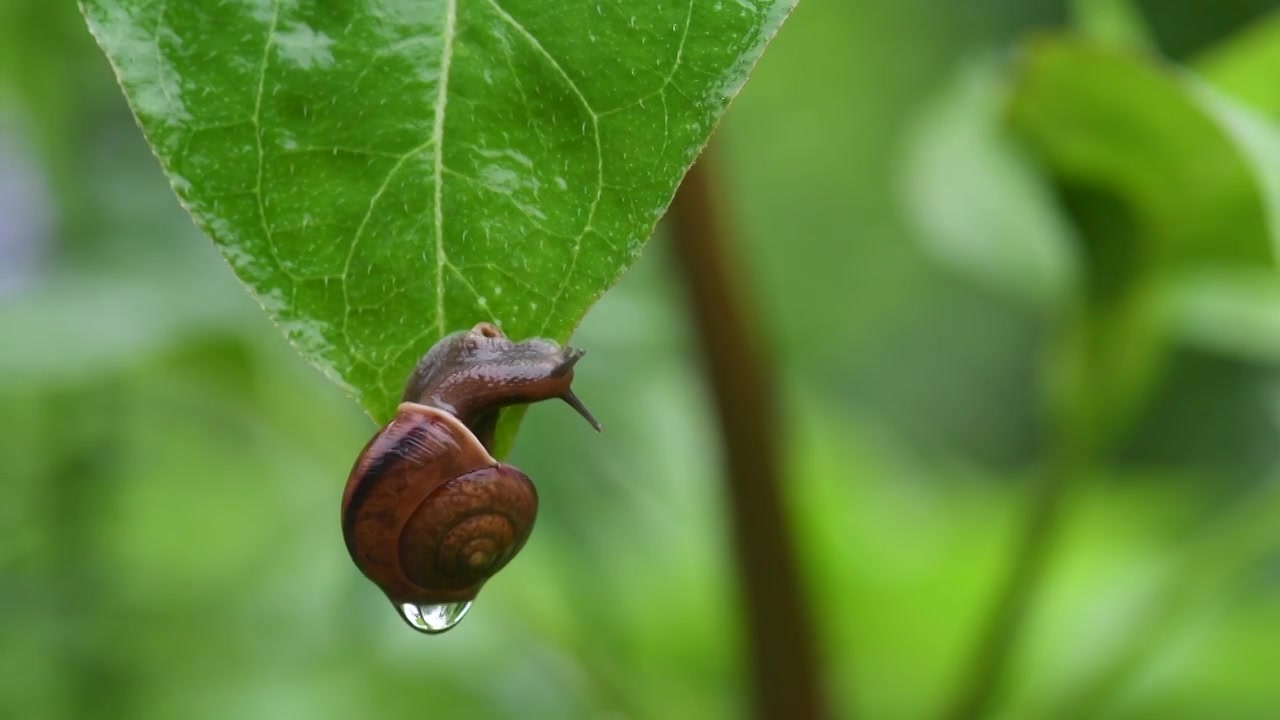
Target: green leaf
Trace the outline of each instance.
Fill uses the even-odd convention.
[[[964,67],[951,84],[922,113],[911,132],[903,173],[908,214],[926,251],[945,264],[1011,295],[1015,299],[1046,307],[1060,307],[1078,282],[1074,230],[1063,216],[1046,181],[1003,130],[1003,113],[1009,97],[1001,63],[985,59]]]
[[[1149,56],[1067,38],[1043,38],[1028,45],[1011,72],[994,63],[981,63],[964,70],[938,104],[926,110],[907,156],[907,189],[926,247],[943,260],[995,285],[1017,288],[1023,296],[1058,299],[1064,295],[1050,291],[1065,280],[1086,296],[1119,292],[1144,284],[1176,285],[1180,278],[1226,270],[1274,269],[1273,257],[1280,246],[1280,128],[1191,74],[1161,64]],[[1079,272],[1072,273],[1067,263],[1076,256],[1083,261]],[[1056,199],[1044,192],[1046,182],[1057,188]]]
[[[85,0],[82,9],[119,77],[134,112],[186,208],[220,248],[236,273],[304,356],[355,395],[378,420],[389,416],[414,361],[440,336],[484,320],[497,321],[513,338],[537,334],[565,341],[587,310],[638,255],[680,180],[790,8],[792,0],[676,0],[627,4],[541,0],[354,0],[337,4],[289,0],[195,1]]]
[[[1055,178],[1084,238],[1092,293],[1153,295],[1140,301],[1151,306],[1143,313],[1165,328],[1128,328],[1124,335],[1131,338],[1171,333],[1221,351],[1258,358],[1280,342],[1280,338],[1243,337],[1267,329],[1262,321],[1276,311],[1253,303],[1273,301],[1277,292],[1264,287],[1277,282],[1274,258],[1280,243],[1280,128],[1190,74],[1158,65],[1152,59],[1068,41],[1048,41],[1035,45],[1021,73],[1010,122]],[[1096,213],[1083,212],[1083,195],[1105,205]],[[1103,225],[1123,224],[1115,233]]]
[[[1055,414],[1070,425],[1092,434],[1083,441],[1100,447],[1129,425],[1161,372],[1169,339],[1187,324],[1174,314],[1187,309],[1180,287],[1202,273],[1274,268],[1273,250],[1277,237],[1268,197],[1270,187],[1251,159],[1255,149],[1242,141],[1249,134],[1226,124],[1193,79],[1146,56],[1072,40],[1048,38],[1030,44],[1016,80],[1009,112],[1009,126],[1059,188],[1063,206],[1074,222],[1082,242],[1085,286],[1059,358],[1054,389]]]
[[[1177,285],[1174,315],[1181,336],[1205,346],[1263,362],[1280,361],[1280,276],[1273,269],[1235,268],[1211,269],[1193,274]],[[1244,159],[1253,170],[1263,199],[1273,246],[1280,248],[1280,127],[1204,83],[1188,80],[1188,87],[1203,109],[1216,119],[1243,154]]]
[[[1240,32],[1196,59],[1194,65],[1196,71],[1213,85],[1270,118],[1280,119],[1280,63],[1280,12],[1274,12],[1265,19]]]
[[[1232,143],[1244,164],[1250,169],[1263,212],[1265,224],[1273,253],[1280,253],[1280,125],[1246,107],[1208,85],[1192,77],[1185,79],[1184,86],[1201,110],[1215,121]]]
[[[1031,44],[1016,82],[1009,116],[1012,129],[1059,185],[1107,196],[1131,218],[1130,248],[1087,248],[1095,274],[1137,273],[1149,277],[1170,271],[1220,264],[1271,265],[1272,234],[1257,177],[1228,133],[1188,92],[1182,76],[1146,58],[1069,40],[1045,39]]]
[[[1280,297],[1273,256],[1280,243],[1280,130],[1188,73],[1164,65],[1148,54],[1076,39],[1048,37],[1028,44],[1011,69],[992,64],[971,67],[925,116],[907,158],[907,189],[926,249],[942,261],[1021,298],[1054,308],[1060,323],[1048,376],[1050,412],[1067,425],[1095,433],[1079,441],[1097,447],[1117,428],[1126,427],[1160,373],[1170,339],[1177,336],[1237,355],[1266,356],[1280,346],[1280,337],[1243,337],[1273,329],[1275,310],[1254,304]]]
[[[1200,273],[1179,284],[1173,297],[1175,305],[1174,315],[1179,335],[1200,346],[1225,352],[1234,356],[1261,363],[1280,363],[1280,280],[1273,271],[1241,270]]]
[[[1113,47],[1151,51],[1156,46],[1140,9],[1130,0],[1073,0],[1070,5],[1073,23],[1083,35],[1097,42]]]

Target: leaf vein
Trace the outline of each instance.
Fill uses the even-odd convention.
[[[434,145],[433,170],[434,178],[434,223],[436,246],[436,326],[442,337],[447,330],[445,310],[444,272],[448,260],[445,252],[444,239],[443,186],[443,142],[451,64],[456,34],[456,0],[447,0],[445,10],[445,20],[434,122],[432,132],[432,141]]]
[[[495,0],[487,0],[502,19],[523,36],[530,44],[562,77],[580,101],[590,117],[597,159],[597,178],[595,194],[590,205],[584,226],[574,240],[574,245],[569,263],[561,283],[556,292],[539,331],[543,334],[555,312],[558,302],[566,290],[575,271],[584,238],[592,229],[592,224],[603,193],[604,185],[603,154],[599,123],[600,114],[595,111],[582,91],[560,64],[533,34],[511,15]]]
[[[280,10],[280,0],[274,0],[272,18],[269,26],[260,64],[252,120],[254,131],[257,160],[254,194],[256,199],[260,224],[268,250],[278,267],[292,280],[291,270],[285,266],[278,253],[266,213],[263,182],[265,171],[265,154],[263,141],[262,110],[267,72],[270,61],[270,53],[274,44],[277,30]]]

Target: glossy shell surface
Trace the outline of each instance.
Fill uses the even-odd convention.
[[[342,500],[343,531],[348,550],[358,567],[396,603],[426,604],[473,600],[483,583],[505,565],[527,541],[536,515],[537,497],[532,484],[519,470],[496,461],[467,427],[449,412],[428,406],[405,401],[398,407],[396,416],[369,441],[352,470]]]

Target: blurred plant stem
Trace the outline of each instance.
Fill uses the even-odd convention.
[[[1064,694],[1046,717],[1063,720],[1101,716],[1110,708],[1180,628],[1188,626],[1188,616],[1213,596],[1220,593],[1232,577],[1263,560],[1280,545],[1280,483],[1273,479],[1264,487],[1237,500],[1231,508],[1187,544],[1178,563],[1168,571],[1166,580],[1153,595],[1153,600],[1129,635],[1108,661],[1101,663],[1081,682]]]
[[[779,465],[779,413],[775,380],[755,309],[733,263],[734,246],[718,205],[711,153],[705,153],[684,178],[668,214],[677,273],[684,286],[694,332],[718,420],[725,471],[725,483],[749,644],[755,716],[768,720],[802,720],[824,717],[827,711],[819,683],[821,675],[810,617],[788,521]]]
[[[1023,526],[1018,535],[1015,556],[1010,570],[973,655],[969,679],[961,687],[960,695],[946,715],[954,720],[967,720],[987,717],[1003,686],[1010,662],[1050,565],[1055,543],[1063,524],[1071,490],[1085,470],[1086,462],[1082,454],[1061,443],[1055,449],[1035,482]]]
[[[1067,319],[1064,331],[1049,355],[1047,419],[1050,435],[1046,459],[1033,487],[1023,526],[1015,541],[1013,562],[971,657],[969,674],[945,716],[954,720],[971,720],[988,717],[1002,695],[1011,660],[1027,627],[1030,614],[1051,567],[1058,538],[1068,518],[1074,488],[1100,464],[1118,440],[1127,433],[1162,364],[1165,346],[1158,301],[1138,283],[1112,276],[1094,282],[1078,311]],[[1111,230],[1094,223],[1095,241]]]

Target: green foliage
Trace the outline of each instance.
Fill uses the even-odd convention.
[[[999,81],[1000,66],[990,59],[967,66],[919,119],[906,158],[905,186],[921,241],[933,256],[1019,299],[1043,307],[1062,307],[1077,283],[1077,239],[1068,221],[1062,216],[1050,188],[1024,153],[1009,140],[1002,124],[1009,89]]]
[[[368,419],[296,356],[179,208],[80,17],[65,4],[23,0],[0,5],[0,146],[33,168],[19,185],[54,179],[56,219],[24,284],[0,290],[0,529],[0,717],[209,718],[493,717],[739,718],[748,714],[731,554],[706,407],[660,247],[653,247],[586,316],[573,341],[591,350],[575,382],[609,430],[596,437],[565,407],[534,407],[511,459],[536,481],[543,504],[532,541],[458,630],[429,640],[406,631],[377,590],[352,570],[336,528],[338,494],[352,458],[369,436]],[[837,718],[932,717],[948,698],[1010,555],[1030,467],[1043,451],[1045,428],[1032,411],[1047,334],[1062,340],[1087,288],[1082,222],[1122,195],[1096,191],[1073,196],[1008,124],[1013,72],[1035,64],[991,59],[1015,46],[1018,18],[1052,19],[1052,4],[805,1],[766,54],[716,139],[740,254],[784,382],[787,485]],[[1280,544],[1275,378],[1280,359],[1280,295],[1271,264],[1230,261],[1213,269],[1177,262],[1135,274],[1165,297],[1163,332],[1199,345],[1179,344],[1119,460],[1086,478],[1013,671],[1001,717],[1083,717],[1081,697],[1107,718],[1267,718],[1275,714],[1280,601],[1273,559]],[[1265,19],[1217,42],[1185,69],[1143,53],[1124,56],[1180,87],[1214,129],[1209,142],[1230,149],[1229,177],[1280,166],[1250,148],[1278,116],[1261,101],[1273,87]],[[1150,1],[1151,13],[1193,6],[1214,16],[1240,4]],[[1123,55],[1123,41],[1087,49]]]
[[[1155,50],[1156,43],[1145,23],[1140,11],[1131,0],[1073,0],[1070,4],[1073,22],[1082,34],[1107,45],[1120,48],[1140,48],[1144,50]]]
[[[1269,19],[1259,22],[1196,59],[1194,66],[1198,72],[1220,89],[1261,113],[1273,119],[1280,119],[1280,84],[1274,81],[1280,71],[1280,12],[1275,12]]]
[[[611,4],[441,0],[407,5],[366,0],[335,5],[265,0],[237,5],[139,0],[85,0],[84,13],[114,67],[147,136],[187,209],[219,246],[233,269],[304,356],[345,387],[378,419],[389,417],[412,364],[438,337],[484,320],[497,321],[510,335],[567,338],[587,310],[636,258],[683,175],[792,5],[786,0],[752,2],[674,1],[628,7]]]
[[[1246,109],[1145,56],[1062,38],[1045,38],[1026,46],[1009,79],[1001,79],[999,66],[989,64],[965,74],[957,90],[934,111],[920,132],[911,177],[920,178],[911,196],[934,243],[949,249],[941,257],[1007,286],[1018,284],[1027,294],[1060,282],[1072,258],[1080,258],[1075,294],[1098,301],[1138,286],[1171,282],[1204,271],[1269,267],[1280,230],[1273,211],[1280,196],[1267,168],[1278,132]],[[934,220],[943,200],[935,197],[951,187],[958,193],[985,194],[982,201],[949,203],[953,214]],[[982,156],[951,162],[938,154],[965,145],[984,148]],[[1097,241],[1091,236],[1108,232],[1098,224],[1121,219],[1127,225],[1110,241]],[[998,196],[1011,195],[1022,214],[992,213]],[[1031,254],[1016,238],[1042,259],[1038,268],[1028,261],[1007,262],[1008,253]],[[978,171],[984,174],[978,190],[961,184],[959,178]],[[1057,190],[1058,210],[1046,206],[1042,188]],[[1089,204],[1107,203],[1107,210],[1087,218]],[[984,246],[992,236],[1011,238],[999,247]],[[1006,224],[993,232],[981,230],[995,223]],[[1040,178],[1025,169],[1028,162],[1039,171]],[[1064,232],[1062,219],[1069,219],[1072,230]],[[1010,226],[1010,218],[1030,218]]]
[[[1280,281],[1274,259],[1280,244],[1280,130],[1266,114],[1268,97],[1251,78],[1272,62],[1254,36],[1216,52],[1207,81],[1162,59],[1129,2],[1076,2],[1082,33],[1039,36],[1021,45],[1017,57],[1004,64],[988,63],[966,73],[918,127],[907,169],[909,197],[934,256],[978,278],[1050,308],[1054,332],[1047,353],[1047,467],[1068,467],[1059,487],[1074,487],[1091,466],[1106,462],[1134,431],[1166,370],[1177,339],[1197,340],[1221,351],[1273,361]],[[1059,710],[1091,716],[1109,703],[1185,609],[1187,590],[1195,580],[1167,581],[1161,601],[1149,600],[1153,620],[1139,624],[1112,653],[1109,666],[1063,695]],[[1276,540],[1274,530],[1256,514],[1242,533],[1233,521],[1208,532],[1203,547],[1233,547],[1233,561],[1218,556],[1214,570],[1255,562]],[[1029,558],[1001,602],[1039,584],[1049,572],[1052,544],[1041,544]],[[985,656],[986,677],[1002,683],[1007,651]],[[1181,572],[1202,577],[1209,564],[1193,549]],[[1025,209],[1020,214],[1002,209],[998,220],[985,215],[1009,197]],[[1042,517],[1064,516],[1070,503],[1058,499]],[[1023,622],[1005,609],[1006,628],[1013,635]],[[1001,698],[981,694],[982,713]],[[988,181],[981,190],[966,186],[975,178]],[[1070,291],[1055,292],[1064,276]],[[967,143],[968,153],[950,146]]]
[[[1259,347],[1253,303],[1222,301],[1238,292],[1256,300],[1258,271],[1273,268],[1273,255],[1280,242],[1280,189],[1275,170],[1280,131],[1255,113],[1143,51],[1069,37],[1042,37],[1025,45],[1016,61],[1004,66],[990,62],[968,72],[920,126],[909,167],[911,197],[928,244],[943,261],[1021,295],[1049,302],[1066,321],[1060,346],[1053,357],[1055,415],[1076,416],[1067,423],[1105,435],[1134,412],[1160,368],[1167,340],[1177,334],[1233,351]],[[1211,276],[1217,289],[1210,300],[1199,290]],[[1251,318],[1222,317],[1233,308],[1242,308]],[[1243,332],[1234,338],[1223,337],[1233,325]]]
[[[1262,186],[1248,161],[1247,149],[1234,146],[1230,135],[1175,73],[1159,67],[1151,60],[1122,51],[1098,49],[1086,43],[1049,39],[1029,44],[1015,78],[1008,118],[1013,131],[1055,182],[1074,192],[1088,191],[1109,196],[1134,226],[1113,243],[1099,246],[1090,242],[1090,227],[1082,224],[1088,293],[1098,295],[1144,280],[1139,275],[1161,276],[1206,266],[1270,264],[1272,240]]]

